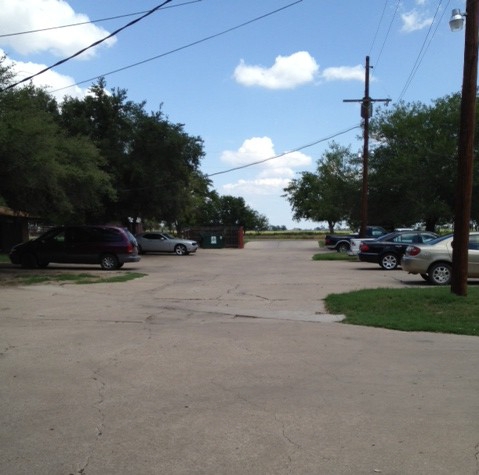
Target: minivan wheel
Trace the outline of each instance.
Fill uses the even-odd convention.
[[[398,259],[396,255],[392,253],[387,253],[382,256],[380,262],[380,266],[385,270],[393,270],[397,268],[398,264]]]
[[[105,270],[114,270],[119,268],[119,263],[118,259],[115,255],[111,254],[106,254],[101,257],[100,264],[102,269]]]
[[[174,250],[177,255],[184,255],[188,254],[186,246],[182,245],[183,244],[179,244],[175,246]]]
[[[450,264],[446,263],[436,263],[431,266],[428,271],[428,279],[431,284],[436,285],[448,285],[451,280],[452,269]]]
[[[37,268],[38,266],[38,261],[34,253],[25,253],[21,258],[21,266],[24,268]]]

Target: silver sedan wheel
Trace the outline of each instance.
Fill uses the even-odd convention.
[[[450,265],[446,263],[438,263],[432,265],[429,270],[428,274],[429,282],[435,285],[446,285],[450,283],[451,279],[451,270],[452,270]]]
[[[187,250],[186,246],[182,245],[183,244],[179,244],[175,246],[174,250],[177,255],[185,255],[187,254]]]
[[[393,270],[397,268],[398,264],[398,260],[396,255],[394,254],[384,254],[386,255],[382,256],[380,264],[383,269],[388,270]]]

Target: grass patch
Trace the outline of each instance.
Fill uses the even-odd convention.
[[[325,300],[328,311],[334,314],[341,314],[346,315],[345,323],[406,331],[421,331],[479,336],[479,288],[468,287],[468,297],[459,297],[451,293],[449,287],[423,289],[373,289],[357,291],[341,294],[330,294]]]
[[[0,263],[9,263],[10,261],[10,260],[7,254],[0,253]]]
[[[314,254],[312,258],[315,261],[358,261],[358,257],[356,256],[350,256],[346,253],[342,253],[335,251],[331,252]]]
[[[84,284],[111,283],[124,282],[143,277],[147,274],[128,272],[120,275],[104,276],[84,273],[78,274],[67,274],[63,273],[55,274],[41,274],[19,275],[13,276],[7,283],[11,285],[32,285],[46,283],[65,283]]]

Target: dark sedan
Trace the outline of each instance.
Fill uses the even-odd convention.
[[[417,231],[399,231],[384,235],[376,240],[364,242],[360,244],[360,251],[358,255],[360,261],[364,262],[377,263],[385,270],[392,270],[397,268],[408,246],[415,244],[425,243],[438,237],[436,233]]]

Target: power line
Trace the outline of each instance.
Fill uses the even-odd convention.
[[[297,0],[285,6],[245,22],[212,35],[203,38],[160,54],[132,64],[125,66],[109,72],[100,74],[94,77],[80,81],[70,85],[50,91],[53,93],[57,92],[87,83],[96,79],[114,74],[152,61],[172,54],[218,37],[239,29],[289,8],[303,1],[304,0]]]
[[[433,26],[441,6],[443,0],[439,0],[439,2],[434,16],[425,38],[410,73],[402,90],[399,96],[398,101],[402,100],[405,94],[418,70],[431,43],[443,18],[449,4],[450,0],[448,0],[440,18],[436,23],[435,28],[428,42],[428,39],[431,33],[432,27]]]
[[[362,128],[360,124],[343,131],[334,134],[330,136],[316,141],[311,143],[269,158],[258,161],[242,166],[237,167],[219,172],[203,175],[207,178],[218,175],[227,173],[259,164],[293,153],[318,144],[344,134],[358,128]],[[159,187],[160,185],[157,186],[125,189],[117,191],[126,192],[135,191],[146,190]]]
[[[92,24],[104,22],[123,18],[128,17],[141,15],[149,12],[147,11],[141,11],[132,13],[109,17],[100,19],[74,23],[44,28],[24,31],[4,34],[0,34],[0,38],[30,34],[53,30],[58,29],[68,28],[78,26],[82,26],[88,24]],[[196,3],[203,1],[204,0],[192,0],[190,1],[176,5],[165,6],[165,9],[171,8],[175,8]]]
[[[397,0],[397,2],[395,10],[390,22],[389,27],[378,55],[377,57],[376,64],[376,68],[379,61],[380,59],[391,30],[393,24],[397,14],[400,4],[400,0]]]
[[[84,52],[102,43],[108,39],[114,36],[125,29],[135,24],[143,19],[148,16],[152,14],[173,0],[164,0],[164,2],[150,10],[146,13],[140,17],[130,22],[102,39],[95,42],[72,55],[64,59],[59,61],[53,65],[46,68],[42,70],[35,74],[25,78],[2,89],[1,92],[12,88],[22,83],[30,80],[44,73],[49,70],[66,62],[75,57],[80,55]]]
[[[381,25],[384,17],[387,6],[387,0],[384,0],[384,6],[380,19],[378,23],[378,27],[377,28],[374,36],[371,45],[369,52],[369,57],[375,44],[379,31]]]
[[[222,171],[206,175],[206,177],[210,177],[228,173],[270,161],[284,156],[313,146],[349,132],[353,130],[361,127],[361,125],[359,124],[342,131],[334,134],[325,138],[317,140],[311,143],[301,146],[289,151],[264,159],[247,164]]]

